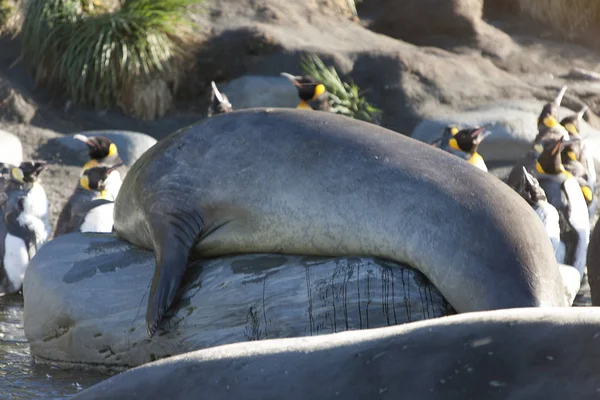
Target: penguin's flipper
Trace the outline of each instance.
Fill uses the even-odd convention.
[[[58,236],[68,233],[71,219],[72,206],[72,202],[69,200],[65,205],[61,211],[57,220],[53,236],[55,238]]]
[[[156,267],[151,286],[146,317],[148,335],[152,338],[165,314],[174,301],[186,269],[191,249],[199,236],[204,226],[202,218],[191,211],[177,210],[170,214],[152,214],[149,218],[152,226]]]

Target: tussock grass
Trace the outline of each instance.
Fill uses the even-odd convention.
[[[192,42],[192,28],[186,14],[186,7],[198,0],[123,0],[119,2],[96,0],[27,0],[24,7],[24,20],[22,30],[23,57],[34,68],[36,83],[48,86],[58,92],[67,94],[74,104],[91,105],[99,109],[105,109],[115,105],[124,98],[136,98],[130,93],[138,86],[147,91],[150,83],[158,79],[170,84],[176,84],[186,45]],[[159,115],[163,105],[146,103],[148,109],[138,115]],[[130,111],[136,107],[124,107]]]
[[[371,122],[376,122],[382,111],[369,104],[361,94],[359,87],[355,84],[342,81],[334,67],[325,65],[319,57],[315,55],[304,56],[301,62],[301,67],[304,73],[311,76],[316,79],[326,87],[329,96],[330,106],[330,111],[353,118]]]
[[[600,26],[600,1],[596,0],[519,0],[519,8],[521,13],[539,22],[550,25],[555,29],[571,38],[575,37],[587,29],[595,25]]]

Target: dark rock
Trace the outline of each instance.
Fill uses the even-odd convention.
[[[198,261],[190,264],[179,299],[164,325],[150,341],[147,336],[145,321],[146,300],[154,269],[154,256],[152,252],[138,248],[108,234],[74,234],[62,235],[49,242],[38,252],[29,265],[24,284],[24,328],[33,355],[38,362],[59,365],[87,364],[91,366],[124,368],[138,365],[168,356],[227,343],[255,341],[266,339],[315,335],[348,330],[373,328],[438,317],[454,313],[437,289],[420,273],[403,265],[371,258],[333,258],[261,254],[241,255]]]

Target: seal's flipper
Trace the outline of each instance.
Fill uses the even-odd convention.
[[[151,217],[154,235],[154,246],[156,265],[149,296],[148,306],[146,315],[147,329],[149,337],[153,336],[167,310],[172,304],[182,281],[188,262],[190,251],[197,239],[203,227],[202,219],[186,212],[177,214],[155,216]]]

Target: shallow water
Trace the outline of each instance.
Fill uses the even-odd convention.
[[[22,400],[45,399],[59,400],[68,399],[78,392],[108,377],[97,373],[73,371],[63,371],[50,367],[34,365],[30,357],[29,348],[23,329],[23,298],[16,296],[0,297],[0,398],[4,400],[15,399]]]

